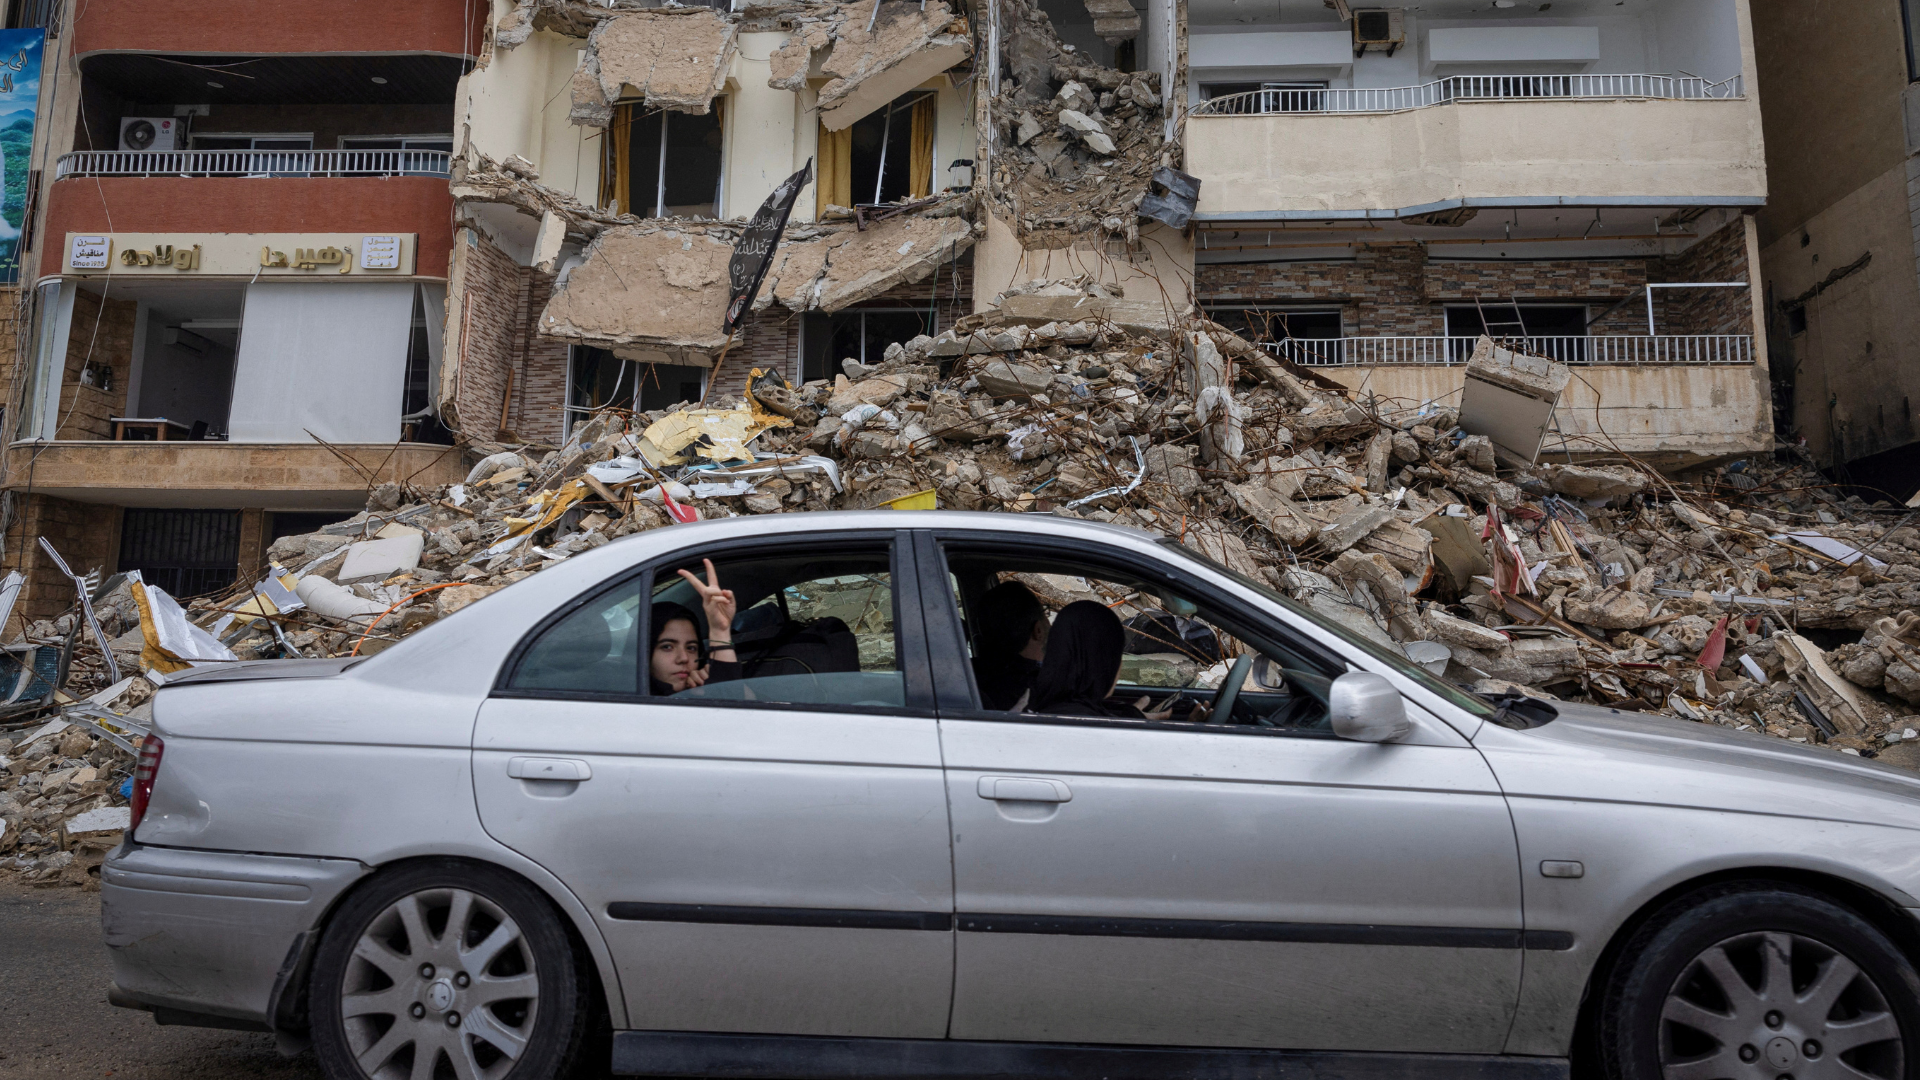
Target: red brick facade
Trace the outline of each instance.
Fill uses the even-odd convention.
[[[1633,296],[1649,281],[1748,281],[1744,222],[1735,220],[1678,256],[1632,259],[1489,261],[1446,258],[1445,248],[1412,242],[1357,246],[1351,260],[1199,265],[1196,291],[1207,304],[1321,303],[1341,307],[1347,336],[1425,336],[1445,334],[1444,306],[1450,303],[1546,302],[1585,303],[1600,308]],[[1655,300],[1656,330],[1663,334],[1751,334],[1749,299],[1744,289],[1657,290]],[[1636,300],[1590,327],[1597,334],[1645,333],[1645,301]]]
[[[451,55],[477,55],[491,12],[490,0],[333,0],[316,4],[273,4],[269,13],[258,0],[89,0],[71,7],[76,57],[99,51],[187,54],[441,53]]]

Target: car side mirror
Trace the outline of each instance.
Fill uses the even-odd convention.
[[[1394,741],[1410,733],[1413,727],[1400,694],[1384,676],[1369,672],[1349,672],[1334,679],[1329,690],[1329,709],[1332,731],[1341,738],[1359,742],[1381,743]]]

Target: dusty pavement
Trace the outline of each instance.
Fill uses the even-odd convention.
[[[66,1077],[110,1077],[134,1080],[315,1080],[321,1075],[310,1053],[292,1061],[279,1057],[270,1035],[176,1027],[158,1027],[147,1014],[111,1007],[104,998],[111,974],[99,930],[99,895],[70,888],[31,888],[0,880],[0,1079]]]

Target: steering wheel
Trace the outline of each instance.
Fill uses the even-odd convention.
[[[1213,724],[1225,724],[1229,722],[1236,702],[1251,668],[1253,660],[1251,654],[1244,654],[1236,659],[1217,691],[1212,703],[1210,715],[1207,722]]]

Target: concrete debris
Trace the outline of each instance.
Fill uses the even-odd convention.
[[[973,52],[967,20],[941,0],[888,0],[859,0],[850,4],[820,5],[795,19],[789,40],[771,53],[769,87],[795,91],[806,89],[809,78],[825,77],[828,81],[819,86],[816,105],[822,125],[831,132],[845,129],[913,88],[967,60]]]
[[[1121,41],[1136,37],[1141,28],[1141,14],[1128,0],[1084,0],[1085,7],[1094,20],[1094,32],[1109,44],[1117,44]]]
[[[597,232],[581,263],[556,287],[541,316],[542,334],[630,353],[628,358],[706,366],[727,339],[715,312],[725,309],[729,286],[727,266],[741,227],[740,223],[629,220]],[[923,281],[972,245],[975,233],[964,215],[972,199],[965,193],[935,199],[921,209],[869,224],[863,231],[851,222],[791,226],[775,255],[755,307],[764,310],[776,304],[795,312],[836,311],[862,302],[899,284]]]
[[[19,642],[0,642],[0,657],[38,648],[72,658],[43,701],[0,720],[0,862],[39,882],[88,886],[115,817],[80,815],[122,806],[153,688],[173,672],[212,661],[369,655],[554,563],[633,533],[702,518],[885,506],[930,491],[940,508],[1065,514],[1161,532],[1380,646],[1403,651],[1468,689],[1608,705],[1819,745],[1920,769],[1920,621],[1920,534],[1895,507],[1835,492],[1794,448],[1677,478],[1616,460],[1513,466],[1492,459],[1495,443],[1467,435],[1453,409],[1340,394],[1269,362],[1235,335],[1188,316],[1133,328],[1099,317],[1061,319],[1107,302],[1080,282],[1038,282],[1009,289],[993,308],[889,349],[879,364],[842,363],[843,375],[794,387],[769,371],[751,376],[752,398],[630,414],[608,409],[579,424],[560,448],[473,444],[467,481],[444,489],[370,492],[371,509],[312,533],[276,539],[261,577],[181,605],[138,580],[111,580],[89,597],[103,636],[128,677],[115,683],[80,610],[28,624]],[[1210,389],[1237,405],[1248,452],[1206,454],[1210,418],[1194,399]],[[1128,660],[1153,685],[1195,685],[1206,665],[1148,656]],[[1785,538],[1790,533],[1819,535],[1859,556],[1845,561]],[[1211,382],[1200,376],[1199,335],[1221,359]]]
[[[665,7],[615,15],[599,23],[588,36],[588,43],[572,82],[572,121],[577,124],[605,128],[613,123],[614,102],[639,95],[647,108],[702,114],[709,112],[713,97],[723,89],[737,44],[739,21],[708,7]]]
[[[1156,168],[1177,165],[1178,143],[1167,143],[1159,75],[1154,72],[1125,72],[1088,65],[1058,38],[1049,18],[1035,0],[1012,0],[1001,7],[1002,77],[987,113],[997,140],[987,184],[992,213],[1011,224],[1017,237],[1028,248],[1062,248],[1105,234],[1137,242],[1142,201],[1148,198]]]

